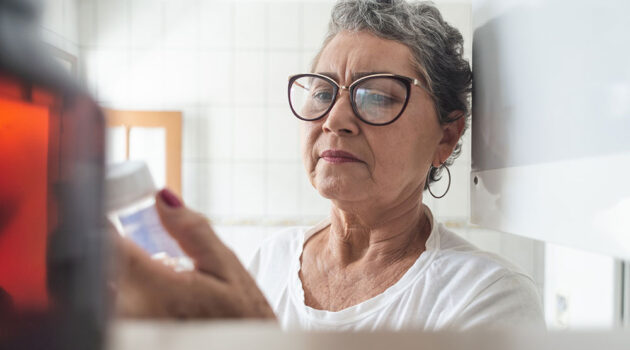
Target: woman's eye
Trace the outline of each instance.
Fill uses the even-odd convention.
[[[330,91],[314,91],[312,95],[313,99],[314,99],[320,102],[330,102],[332,98],[332,92]]]
[[[386,105],[390,104],[394,102],[394,99],[388,96],[379,94],[369,94],[368,97],[368,102],[381,105]]]
[[[362,92],[364,93],[359,93],[357,97],[359,98],[361,104],[365,104],[379,106],[383,107],[386,106],[390,106],[398,102],[396,98],[392,97],[384,94],[372,92]]]

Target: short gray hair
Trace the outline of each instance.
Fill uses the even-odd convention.
[[[409,48],[413,56],[413,64],[417,74],[425,83],[434,100],[436,113],[441,124],[448,123],[460,118],[449,119],[449,113],[462,110],[466,123],[464,131],[468,127],[470,114],[470,96],[472,88],[472,74],[469,62],[463,58],[463,38],[460,32],[445,21],[433,3],[429,2],[408,2],[404,0],[340,0],[333,8],[327,34],[322,46],[322,50],[339,33],[345,31],[366,31],[384,39],[400,42]],[[445,164],[450,166],[461,152],[462,143],[461,138]],[[424,188],[428,187],[429,183],[440,179],[441,168],[432,168],[430,178]],[[321,49],[314,61],[313,70],[321,54]]]

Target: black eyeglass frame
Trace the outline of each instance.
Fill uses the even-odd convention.
[[[419,87],[426,91],[432,96],[429,90],[424,86],[420,80],[413,78],[395,74],[385,73],[380,73],[368,75],[360,78],[356,80],[346,87],[338,84],[335,80],[325,75],[314,73],[304,73],[290,76],[288,84],[288,97],[289,105],[293,113],[298,119],[306,121],[316,121],[322,118],[330,112],[336,102],[340,90],[348,90],[352,108],[355,115],[358,119],[367,124],[375,126],[383,126],[388,125],[396,121],[404,112],[408,104],[411,92],[411,86],[414,85]],[[367,80],[386,77],[394,79],[403,83],[406,88],[406,98],[400,112],[391,120],[385,123],[374,123],[363,119],[357,109],[354,97],[354,91],[359,84]],[[323,79],[330,83],[333,87],[333,93],[334,97],[329,107],[319,116],[315,118],[309,119],[301,117],[296,111],[293,106],[291,98],[291,89],[294,82],[298,79],[304,77],[314,77]]]

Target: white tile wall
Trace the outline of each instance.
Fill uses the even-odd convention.
[[[202,127],[203,123],[200,115],[196,114],[187,113],[182,115],[182,132],[185,137],[182,138],[182,159],[184,163],[199,161],[200,157],[200,146],[199,148]]]
[[[285,49],[294,50],[300,48],[303,28],[301,24],[301,10],[302,4],[295,2],[291,3],[281,2],[272,2],[267,5],[268,17],[267,19],[268,27],[267,47],[271,49]]]
[[[263,108],[253,107],[235,107],[234,132],[231,136],[231,140],[233,145],[234,157],[235,161],[247,161],[262,162],[265,157],[265,131],[267,126],[266,119],[266,112]]]
[[[261,228],[257,226],[222,226],[218,225],[213,227],[216,234],[227,246],[236,252],[243,265],[247,265],[253,257],[257,248],[270,230],[266,228]]]
[[[327,28],[329,16],[334,2],[309,2],[302,5],[303,38],[302,43],[302,48],[309,50],[318,50],[324,38]]]
[[[69,41],[78,47],[79,41],[78,18],[78,11],[77,0],[63,0],[63,8],[64,14],[63,29],[64,37]]]
[[[89,1],[85,0],[77,0],[78,22],[78,37],[80,46],[83,48],[96,46],[97,35],[96,24],[96,2],[92,0]]]
[[[442,198],[433,200],[431,208],[443,220],[459,220],[470,217],[469,183],[470,181],[470,162],[466,159],[460,156],[450,168],[451,178],[451,184],[447,194]],[[448,183],[448,173],[443,170],[441,180],[431,185],[431,190],[438,196],[442,195],[446,190]],[[430,193],[427,191],[424,196],[431,197]]]
[[[197,48],[199,41],[199,0],[169,0],[164,2],[164,46],[170,48]]]
[[[207,170],[206,175],[200,180],[203,184],[199,190],[206,201],[204,213],[211,213],[213,218],[231,218],[234,214],[234,199],[233,195],[234,177],[233,166],[231,162],[227,161],[219,161],[207,163]]]
[[[436,5],[442,14],[444,19],[449,23],[456,25],[459,30],[461,31],[464,38],[464,52],[470,54],[472,47],[472,25],[471,8],[472,4],[461,1],[462,2],[445,2],[437,3]]]
[[[267,24],[268,20],[267,13],[267,4],[262,2],[237,2],[235,5],[235,16],[232,25],[234,32],[234,45],[239,49],[264,49],[267,41]]]
[[[42,32],[42,37],[45,42],[76,57],[79,56],[78,19],[77,13],[78,9],[78,5],[76,0],[46,0],[43,4],[43,13],[41,19],[40,25]]]
[[[131,1],[127,0],[96,0],[95,22],[97,35],[95,44],[102,48],[125,48],[129,47],[130,41],[130,30],[131,24],[130,17]]]
[[[162,103],[167,98],[165,90],[160,87],[163,81],[163,79],[160,73],[163,69],[163,57],[161,49],[151,48],[134,48],[130,50],[130,93],[131,99],[136,105],[138,109],[147,108],[163,108]],[[89,59],[86,63],[89,65]]]
[[[117,102],[122,105],[127,105],[130,101],[131,94],[130,83],[130,52],[125,50],[105,49],[98,49],[93,54],[96,59],[96,70],[92,72],[95,76],[99,100],[105,104],[112,105]]]
[[[267,100],[269,106],[287,108],[287,99],[288,77],[294,74],[303,72],[301,64],[303,54],[299,51],[279,51],[275,52],[269,52],[268,57],[266,70],[269,75],[267,81],[266,90],[268,91]]]
[[[186,49],[178,50],[169,50],[171,49],[160,52],[162,63],[161,70],[153,73],[159,76],[159,84],[157,87],[162,90],[164,97],[163,103],[167,109],[180,109],[184,106],[197,105],[199,102],[199,56],[195,50]]]
[[[233,4],[225,2],[207,1],[199,1],[199,35],[200,41],[199,46],[202,48],[226,49],[233,47],[234,37],[234,8]]]
[[[157,188],[163,188],[166,183],[166,130],[163,128],[151,128],[135,127],[130,129],[129,136],[129,160],[142,160],[146,162],[152,176],[154,183]]]
[[[318,218],[322,218],[328,215],[330,210],[330,202],[326,199],[320,196],[316,189],[311,185],[305,172],[303,166],[300,167],[302,171],[299,177],[299,208],[301,216],[313,220],[317,220]]]
[[[233,199],[234,211],[240,216],[245,219],[255,219],[263,217],[266,212],[265,208],[266,200],[265,196],[266,192],[266,166],[261,162],[238,162],[233,165],[234,172],[233,175]]]
[[[122,126],[107,128],[106,133],[106,164],[122,162],[126,160],[126,141],[127,135],[126,128]]]
[[[470,125],[468,129],[462,137],[462,152],[461,150],[460,160],[464,162],[469,162],[469,164],[472,160],[471,155],[471,136],[472,130]]]
[[[202,49],[199,54],[199,69],[197,73],[199,82],[199,99],[206,104],[213,106],[231,106],[233,103],[233,96],[237,86],[243,87],[244,81],[235,81],[234,76],[234,52],[226,49]],[[238,97],[242,94],[239,93],[241,90],[236,92]]]
[[[81,66],[82,74],[81,72],[82,78],[89,91],[93,96],[94,98],[98,99],[98,88],[101,83],[98,78],[98,74],[99,52],[93,49],[83,48],[80,55],[81,59],[79,65]]]
[[[163,6],[159,1],[151,0],[131,0],[131,19],[130,23],[131,37],[131,46],[135,48],[142,48],[149,49],[159,45],[163,34],[163,21],[162,14],[164,10]]]
[[[545,258],[545,292],[544,296],[546,320],[549,328],[556,330],[610,329],[618,325],[620,312],[615,288],[620,288],[620,284],[615,283],[620,273],[618,263],[614,258],[548,243],[546,247]]]
[[[316,49],[305,49],[303,53],[301,62],[300,67],[300,72],[310,72],[312,68],[312,64],[314,63],[314,59],[318,52],[318,50]]]
[[[299,189],[299,185],[300,163],[296,161],[284,163],[269,163],[267,166],[266,210],[266,214],[269,219],[278,218],[299,217],[298,197],[297,194]]]
[[[182,113],[182,133],[187,136],[182,138],[182,162],[195,162],[199,163],[201,159],[201,152],[202,148],[199,146],[202,141],[203,131],[205,123],[206,122],[204,116],[206,112],[204,107],[194,105],[196,106],[186,107],[181,109]]]
[[[61,35],[65,35],[64,16],[64,0],[49,0],[45,2],[45,6],[42,18],[42,24],[43,28],[47,29]]]
[[[236,50],[234,61],[235,66],[232,85],[233,89],[234,103],[239,106],[254,106],[262,110],[264,106],[268,94],[266,80],[267,76],[266,67],[266,55],[264,50],[253,49]]]
[[[298,120],[293,115],[291,111],[285,107],[272,107],[268,109],[268,115],[266,119],[266,128],[267,136],[266,159],[270,159],[286,161],[300,161],[301,157],[300,153],[299,140]]]
[[[203,185],[201,180],[203,179],[202,173],[203,167],[201,162],[185,161],[182,164],[182,193],[184,202],[187,206],[196,210],[200,211],[202,206],[202,193],[200,189]]]
[[[225,134],[232,135],[234,126],[234,113],[232,107],[204,107],[202,121],[199,129],[200,135],[199,134],[198,146],[200,149],[200,158],[204,161],[213,160],[217,160],[229,162],[233,159],[233,145],[225,136]]]

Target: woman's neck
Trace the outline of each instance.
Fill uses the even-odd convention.
[[[366,211],[357,214],[358,211],[349,212],[333,206],[331,217],[331,225],[324,238],[327,256],[338,267],[342,267],[357,263],[376,264],[383,262],[390,263],[404,259],[412,255],[416,257],[424,250],[426,240],[431,232],[431,225],[420,195],[404,201],[385,210]]]

